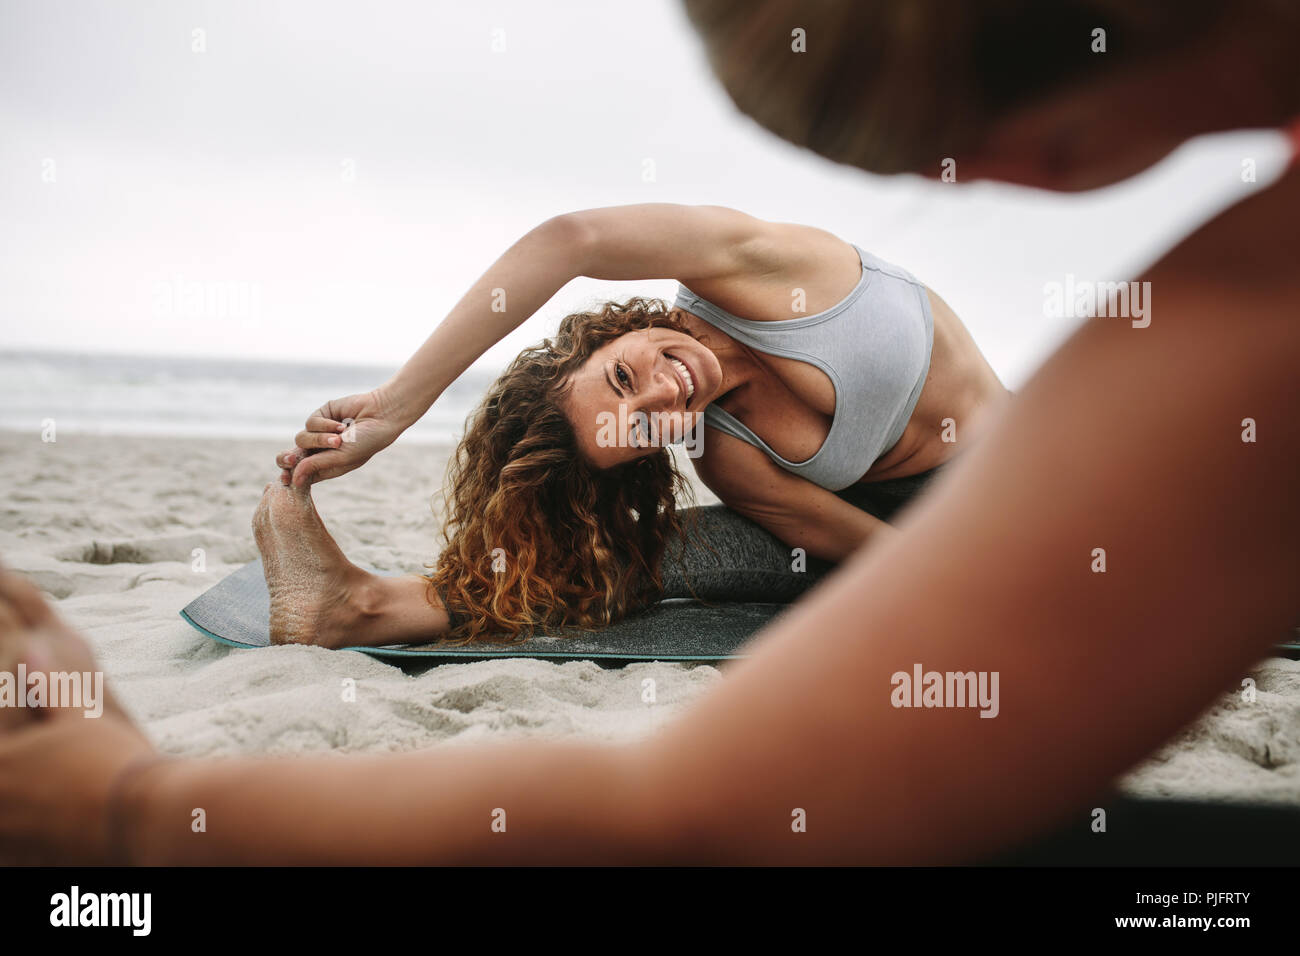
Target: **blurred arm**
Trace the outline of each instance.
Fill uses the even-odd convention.
[[[589,862],[946,862],[972,859],[1068,817],[1086,827],[1088,801],[1240,679],[1294,621],[1300,605],[1300,501],[1296,494],[1296,449],[1300,444],[1295,283],[1266,272],[1234,288],[1191,244],[1181,272],[1158,268],[1149,275],[1159,306],[1146,330],[1117,319],[1091,319],[1034,378],[982,443],[953,464],[889,537],[864,549],[748,646],[753,656],[730,667],[722,685],[647,742],[625,747],[543,742],[365,758],[183,763],[147,774],[125,804],[137,860]],[[922,670],[998,673],[997,716],[983,719],[975,707],[895,708],[892,676]],[[1291,228],[1255,250],[1287,261],[1298,255]],[[194,806],[225,822],[221,837],[188,832]],[[505,835],[485,824],[497,808],[509,814]],[[1241,420],[1258,422],[1258,442],[1241,441]],[[1105,550],[1106,573],[1094,572],[1095,548]],[[806,832],[792,831],[793,813],[806,813]]]
[[[1160,308],[1149,328],[1138,330],[1122,319],[1093,319],[1044,367],[982,443],[943,475],[890,536],[866,548],[750,645],[753,656],[734,666],[720,688],[646,746],[670,843],[698,861],[849,861],[917,864],[971,860],[1069,817],[1083,828],[1098,793],[1241,679],[1296,619],[1300,606],[1300,504],[1296,491],[1300,395],[1294,368],[1300,348],[1293,289],[1259,286],[1249,298],[1221,287],[1217,271],[1150,277]],[[975,708],[895,708],[893,674],[922,671],[999,673],[998,716],[982,719]],[[1242,418],[1258,421],[1259,442],[1242,442]],[[807,813],[807,833],[790,831],[796,807]],[[1094,573],[1094,549],[1105,549],[1106,571]]]

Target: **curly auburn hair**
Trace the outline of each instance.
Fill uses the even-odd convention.
[[[657,299],[637,298],[565,316],[555,337],[523,351],[499,377],[466,422],[466,431],[449,466],[444,493],[448,513],[442,527],[445,542],[430,579],[454,623],[443,644],[524,641],[537,630],[561,626],[605,627],[654,599],[662,587],[660,564],[669,540],[684,533],[676,495],[692,500],[691,488],[664,446],[644,456],[602,471],[584,459],[564,407],[569,379],[602,344],[630,332],[658,326],[691,335],[679,312]]]

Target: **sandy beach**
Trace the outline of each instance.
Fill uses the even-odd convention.
[[[6,495],[0,517],[0,557],[35,580],[91,642],[116,693],[162,751],[188,756],[393,751],[506,736],[591,738],[623,742],[653,733],[726,677],[725,667],[660,663],[606,669],[591,662],[551,663],[521,658],[436,666],[394,666],[358,653],[297,646],[238,651],[218,644],[192,630],[176,612],[199,593],[257,555],[249,523],[264,484],[275,477],[276,442],[60,435],[50,444],[34,433],[0,432],[0,479]],[[1140,795],[1300,803],[1300,661],[1269,657],[1253,673],[1258,699],[1246,703],[1238,690],[1227,694],[1121,782],[1124,790]],[[416,572],[435,555],[438,531],[430,501],[440,486],[448,449],[401,442],[355,473],[317,486],[316,503],[332,533],[352,560],[384,570]],[[641,703],[641,681],[656,680],[658,703]],[[356,680],[356,702],[344,701],[341,687],[347,678]]]

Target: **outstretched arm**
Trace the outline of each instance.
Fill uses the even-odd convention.
[[[769,224],[725,207],[645,204],[585,210],[556,216],[527,233],[484,272],[417,351],[388,382],[371,393],[334,400],[312,414],[295,440],[296,447],[279,455],[278,464],[291,471],[294,485],[341,475],[361,465],[423,416],[440,394],[493,345],[535,313],[567,283],[578,276],[616,280],[677,278],[684,282],[728,278],[752,266],[754,245],[771,229]],[[352,418],[356,427],[346,432],[341,422]]]
[[[384,388],[391,394],[404,419],[414,422],[426,411],[436,397],[489,348],[542,307],[566,283],[579,276],[615,280],[718,278],[742,270],[746,248],[769,224],[723,207],[644,204],[583,210],[558,216],[529,232],[484,273],[415,354]]]

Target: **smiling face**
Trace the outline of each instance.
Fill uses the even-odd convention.
[[[698,426],[701,412],[718,395],[722,381],[722,367],[716,355],[696,338],[673,329],[657,326],[626,333],[601,345],[569,379],[565,413],[574,430],[580,451],[596,468],[605,469],[650,454],[665,445],[681,441]]]

